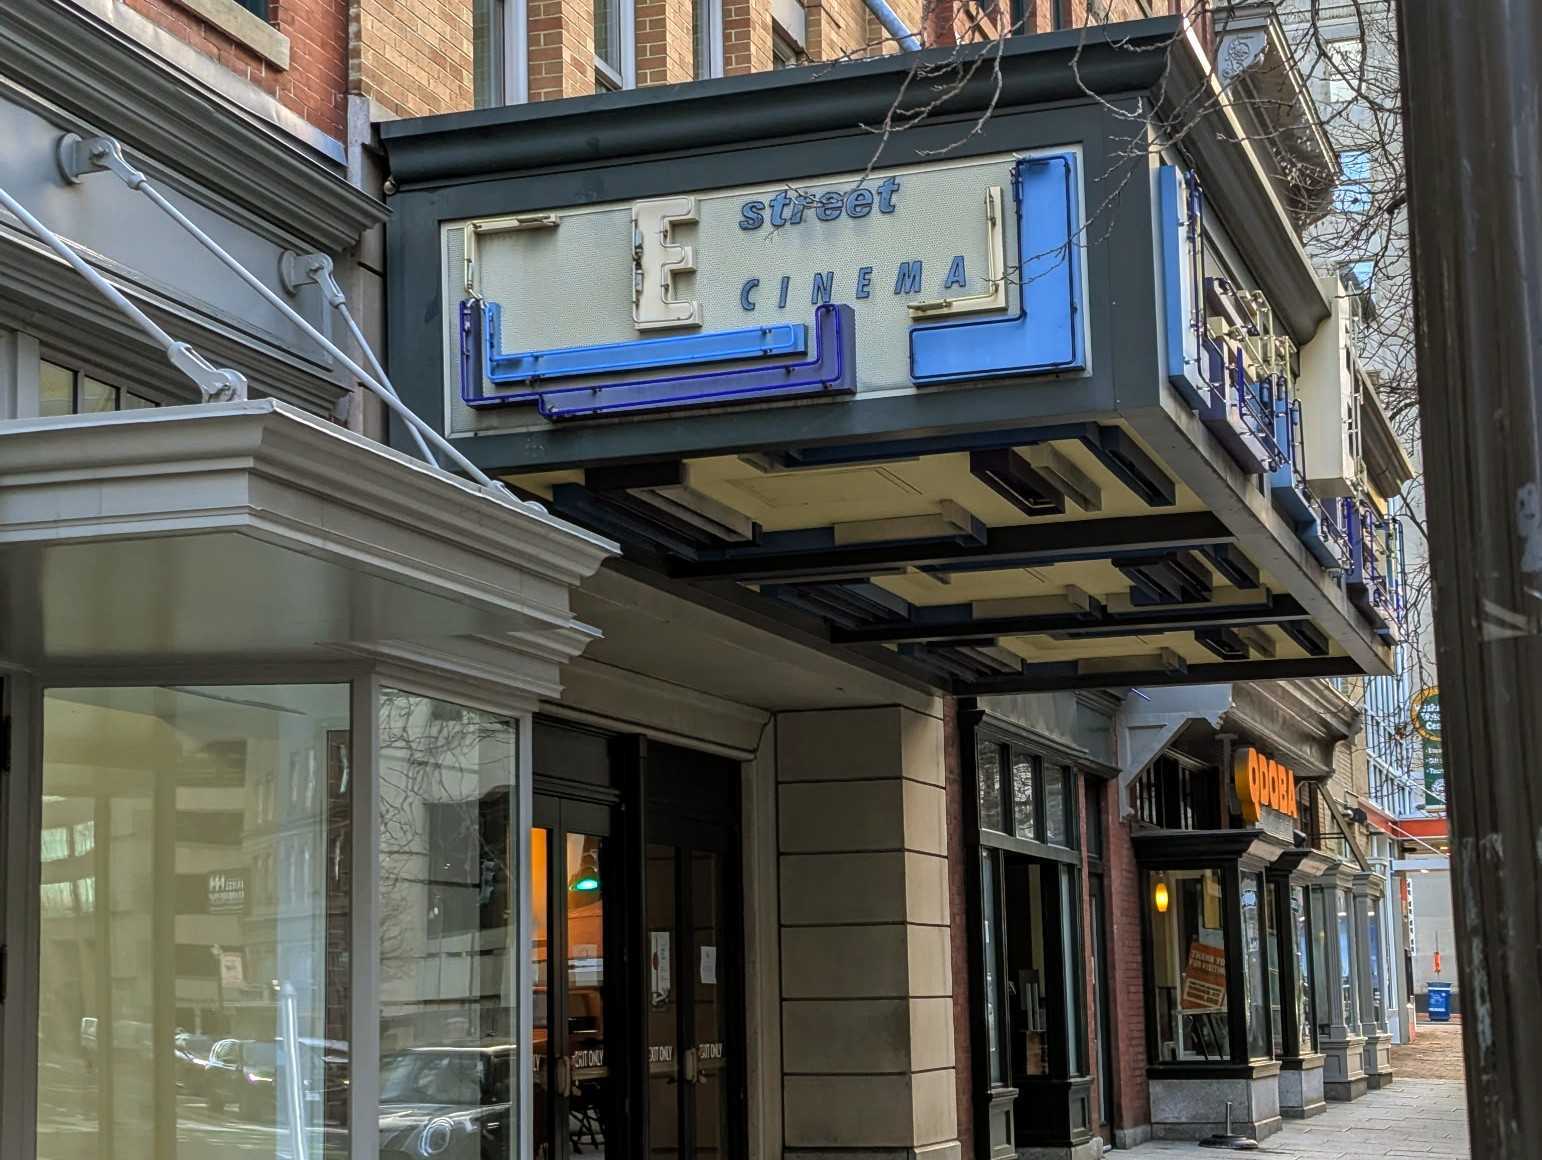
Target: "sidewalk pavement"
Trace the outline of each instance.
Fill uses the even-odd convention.
[[[1329,1103],[1327,1112],[1307,1120],[1286,1120],[1284,1130],[1264,1140],[1255,1154],[1277,1160],[1421,1160],[1470,1160],[1464,1084],[1456,1080],[1397,1079],[1389,1086],[1347,1103]],[[1151,1141],[1127,1153],[1135,1160],[1213,1160],[1233,1153],[1221,1149],[1203,1148],[1188,1142]]]

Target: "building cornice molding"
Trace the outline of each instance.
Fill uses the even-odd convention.
[[[9,0],[0,10],[0,74],[37,92],[64,109],[89,121],[98,131],[119,138],[130,151],[142,151],[265,218],[276,220],[332,253],[354,245],[363,232],[385,220],[388,212],[380,202],[347,182],[338,157],[297,147],[295,134],[260,117],[229,96],[199,83],[105,19],[99,9],[114,15],[113,0],[94,0],[89,6],[64,0]]]

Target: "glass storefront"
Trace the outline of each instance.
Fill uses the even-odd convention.
[[[1156,1016],[1156,1058],[1159,1062],[1228,1060],[1230,1056],[1227,957],[1221,875],[1217,869],[1152,871],[1146,875],[1147,898],[1151,900],[1152,966]]]
[[[1243,980],[1246,999],[1246,1026],[1248,1050],[1250,1058],[1268,1057],[1271,1053],[1265,971],[1267,948],[1273,942],[1264,938],[1264,895],[1262,874],[1245,872],[1241,875],[1242,953]]]
[[[1371,982],[1371,1021],[1379,1028],[1383,1027],[1385,1016],[1385,986],[1382,947],[1382,933],[1379,900],[1372,897],[1369,902],[1368,923],[1368,951]]]
[[[1347,889],[1337,889],[1332,896],[1336,909],[1337,936],[1339,941],[1338,954],[1340,1001],[1345,1026],[1356,1031],[1358,1021],[1354,979],[1354,966],[1356,959],[1356,943],[1351,894]]]
[[[1313,1015],[1312,974],[1312,929],[1308,911],[1306,886],[1295,885],[1290,888],[1292,930],[1296,961],[1296,985],[1294,1001],[1294,1011],[1299,1031],[1300,1050],[1303,1055],[1315,1051],[1317,1046],[1316,1024]]]
[[[521,986],[516,730],[510,720],[408,692],[381,690],[377,704],[377,872],[355,884],[352,685],[338,683],[51,689],[43,697],[40,967],[37,1155],[40,1160],[182,1160],[244,1155],[265,1160],[334,1160],[358,1148],[355,1108],[379,1092],[372,1115],[383,1155],[513,1157],[521,1152],[517,1053]],[[378,923],[379,1051],[376,1089],[355,1093],[353,935],[360,890],[370,891]]]
[[[148,1160],[168,1156],[334,1157],[347,1155],[350,1064],[348,1036],[350,705],[348,685],[285,685],[54,689],[44,695],[37,1157],[41,1160]]]

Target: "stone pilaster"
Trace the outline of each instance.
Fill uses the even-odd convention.
[[[777,725],[782,947],[783,1086],[786,1155],[812,1157],[839,1151],[851,1160],[958,1160],[944,766],[941,719],[894,706],[867,709],[782,714]]]
[[[1365,1038],[1364,1067],[1368,1087],[1374,1089],[1386,1086],[1392,1082],[1391,1037],[1386,1028],[1387,973],[1390,965],[1386,960],[1385,944],[1377,939],[1370,916],[1373,909],[1380,910],[1383,904],[1383,883],[1377,874],[1368,871],[1355,874],[1353,890],[1354,914],[1358,937],[1357,977],[1360,981],[1360,1029]],[[1377,1020],[1373,996],[1375,981],[1371,966],[1372,949],[1381,956],[1382,992],[1382,1017]]]
[[[1363,1095],[1368,1086],[1364,1068],[1365,1038],[1360,1034],[1357,1011],[1345,1012],[1342,997],[1342,970],[1338,918],[1341,888],[1347,888],[1353,883],[1350,872],[1341,868],[1324,875],[1312,889],[1323,893],[1322,913],[1325,917],[1327,928],[1318,944],[1322,951],[1320,966],[1325,984],[1321,993],[1327,995],[1329,1026],[1327,1032],[1320,1037],[1319,1048],[1325,1059],[1323,1083],[1325,1099],[1332,1101],[1348,1101]],[[1354,942],[1352,938],[1349,949],[1353,954]]]

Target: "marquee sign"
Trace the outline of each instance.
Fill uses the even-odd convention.
[[[1299,817],[1295,775],[1290,768],[1250,747],[1236,749],[1233,758],[1234,782],[1242,810],[1243,821],[1249,824],[1259,824],[1265,808],[1292,818]]]
[[[1026,156],[999,156],[790,185],[715,191],[444,223],[445,368],[453,430],[710,405],[852,394],[946,382],[1073,372],[1086,368],[1082,297],[1081,200],[1077,153],[1062,151]]]

